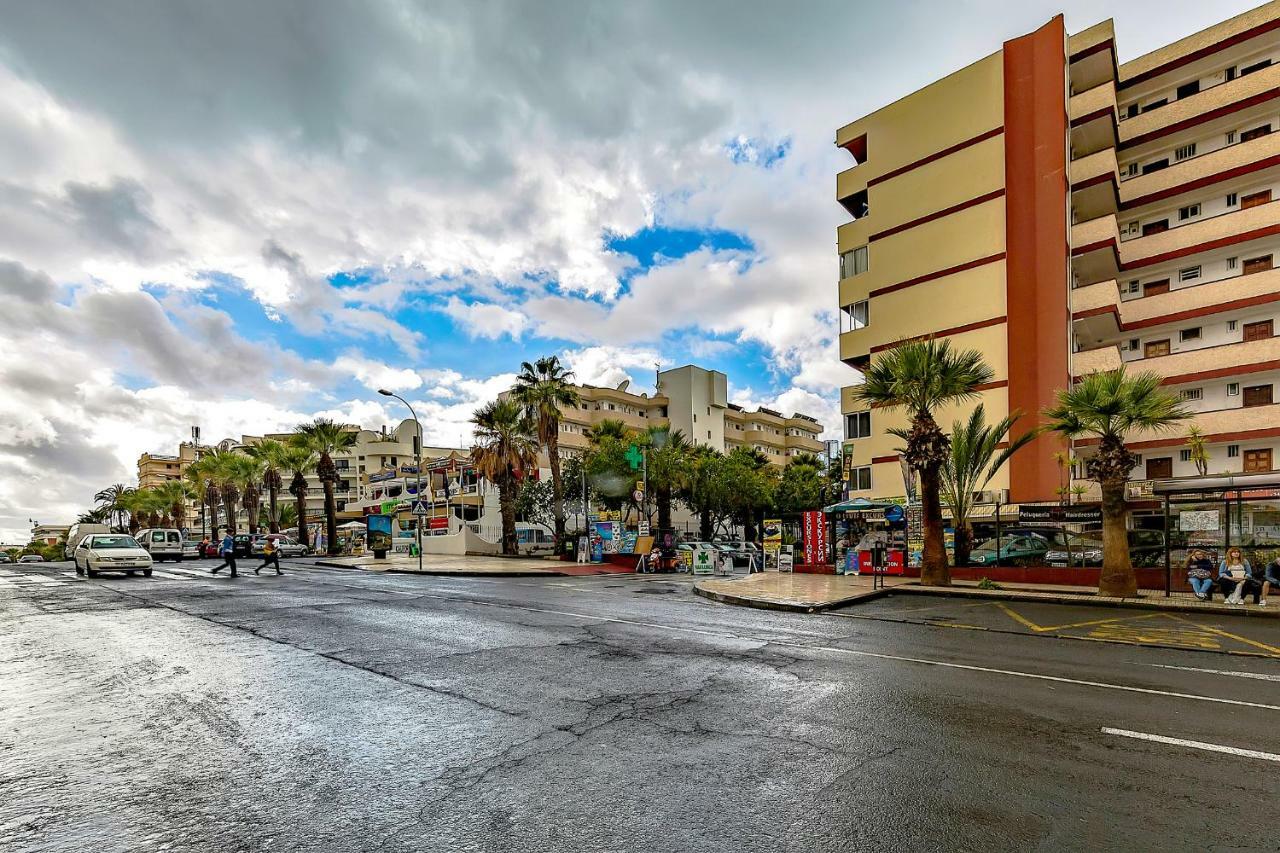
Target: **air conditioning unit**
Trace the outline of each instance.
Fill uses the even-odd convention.
[[[990,505],[998,503],[1004,504],[1009,502],[1009,492],[1006,488],[1002,490],[988,490],[978,491],[973,493],[973,501],[975,505]]]

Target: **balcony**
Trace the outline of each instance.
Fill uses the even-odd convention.
[[[1077,286],[1084,286],[1116,278],[1119,271],[1119,234],[1115,215],[1111,214],[1073,225],[1071,231],[1073,265]]]
[[[1116,148],[1117,130],[1116,90],[1114,83],[1109,81],[1069,98],[1069,116],[1071,132],[1071,149],[1073,158],[1082,158],[1107,148]]]
[[[862,387],[860,383],[842,387],[840,393],[840,411],[843,414],[868,410],[869,406],[867,403],[857,400],[855,396],[858,389]]]
[[[1082,222],[1118,212],[1118,200],[1119,172],[1114,148],[1107,148],[1071,162],[1069,168],[1072,191],[1072,206],[1077,218]]]
[[[1280,133],[1273,133],[1222,148],[1177,162],[1166,168],[1124,180],[1120,185],[1121,202],[1128,207],[1134,207],[1156,201],[1179,193],[1179,189],[1194,181],[1198,181],[1280,155]]]
[[[1074,376],[1079,377],[1094,373],[1120,369],[1123,365],[1118,346],[1112,345],[1074,353],[1072,357],[1072,372]]]
[[[866,175],[867,171],[856,166],[837,173],[837,180],[836,199],[849,210],[848,200],[860,193],[865,193],[867,189]],[[854,211],[850,210],[851,215],[857,215]]]
[[[1253,207],[1215,216],[1154,234],[1125,241],[1120,248],[1121,261],[1126,269],[1145,266],[1182,256],[1207,243],[1232,242],[1241,235],[1261,229],[1280,226],[1280,202],[1271,202]]]
[[[1198,375],[1219,373],[1230,376],[1231,371],[1244,366],[1280,360],[1280,336],[1259,340],[1233,343],[1187,350],[1163,356],[1135,359],[1128,362],[1134,370],[1151,370],[1165,377],[1188,377],[1185,381],[1191,381]],[[1077,357],[1085,353],[1077,353]]]
[[[1156,430],[1133,432],[1125,442],[1130,446],[1144,442],[1166,440],[1186,435],[1187,428],[1193,424],[1199,427],[1208,441],[1215,442],[1214,437],[1234,433],[1271,429],[1280,424],[1280,403],[1268,405],[1233,408],[1197,413],[1193,421],[1180,424],[1172,430]]]
[[[842,361],[855,367],[869,362],[870,355],[871,337],[868,326],[864,328],[842,333],[840,337],[840,357]]]
[[[1113,24],[1111,20],[1106,20],[1068,38],[1068,56],[1071,57],[1069,74],[1073,92],[1083,92],[1109,81],[1114,82],[1116,71]]]
[[[783,437],[785,447],[792,450],[800,450],[808,452],[818,453],[824,450],[825,446],[824,442],[811,436],[800,436],[788,435]]]
[[[1122,329],[1155,325],[1165,321],[1173,322],[1189,313],[1220,306],[1227,311],[1234,302],[1280,293],[1280,268],[1246,276],[1239,276],[1176,289],[1163,294],[1126,301],[1119,304],[1119,315]]]
[[[1264,96],[1270,90],[1280,87],[1280,65],[1273,65],[1265,69],[1212,87],[1128,119],[1119,125],[1120,148],[1133,147],[1176,130],[1178,126],[1220,108],[1234,104],[1254,96]]]
[[[1073,321],[1073,330],[1077,341],[1082,347],[1091,348],[1117,337],[1121,330],[1119,317],[1122,303],[1116,281],[1109,280],[1082,287],[1073,288],[1070,293],[1070,304]]]

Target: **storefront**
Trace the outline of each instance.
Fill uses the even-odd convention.
[[[837,574],[856,574],[869,569],[873,551],[878,544],[885,547],[889,574],[904,574],[907,562],[907,508],[896,502],[868,500],[860,498],[841,502],[827,507],[823,511],[828,520],[831,558]]]

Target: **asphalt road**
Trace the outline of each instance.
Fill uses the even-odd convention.
[[[714,604],[691,595],[686,582],[650,576],[504,580],[386,575],[287,564],[285,577],[208,578],[196,564],[159,567],[155,578],[75,579],[68,565],[0,566],[0,846],[6,851],[679,851],[1276,849],[1280,844],[1280,661],[864,619],[773,613]]]

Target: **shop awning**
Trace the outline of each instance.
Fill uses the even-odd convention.
[[[874,501],[863,498],[859,498],[834,504],[824,508],[823,512],[827,514],[842,512],[852,512],[881,510],[895,506],[901,506],[901,504],[889,501]]]

